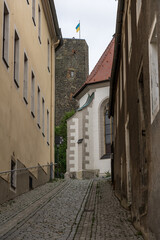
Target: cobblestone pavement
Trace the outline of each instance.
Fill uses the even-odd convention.
[[[0,238],[1,240],[5,239],[10,240],[12,239],[17,240],[27,239],[32,240],[46,240],[67,239],[70,235],[70,233],[75,231],[74,225],[78,218],[79,219],[82,212],[83,206],[92,181],[90,180],[80,180],[82,181],[74,180],[70,180],[59,183],[59,182],[51,184],[51,183],[25,194],[15,199],[10,207],[9,204],[10,203],[4,204],[0,207],[2,214],[0,214],[5,221],[3,225],[1,221],[0,230]],[[25,197],[26,197],[28,204],[25,204],[25,208],[23,208],[23,200],[25,203]],[[15,210],[14,217],[13,215],[14,209]],[[40,195],[37,197],[35,195],[35,194]],[[6,214],[4,213],[6,208]],[[11,209],[11,215],[9,213]],[[44,191],[46,193],[44,196]],[[18,208],[19,205],[21,209]]]
[[[59,181],[52,183],[45,184],[45,185],[20,196],[15,199],[4,204],[0,205],[0,240],[74,240],[92,239],[101,240],[118,240],[143,239],[133,227],[130,221],[130,214],[120,206],[119,202],[115,197],[109,182],[105,179],[98,179],[94,180],[75,180]]]
[[[91,239],[102,240],[130,240],[143,239],[139,232],[137,232],[131,223],[131,217],[130,212],[121,207],[119,201],[115,196],[111,187],[110,182],[105,179],[99,179],[94,181],[87,201],[80,221],[77,230],[76,234],[74,237],[75,240]]]

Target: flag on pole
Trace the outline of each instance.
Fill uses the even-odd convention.
[[[80,30],[80,23],[78,23],[78,25],[76,27],[76,32],[79,32]]]

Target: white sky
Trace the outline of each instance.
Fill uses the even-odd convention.
[[[113,35],[115,32],[116,17],[117,9],[117,5],[118,1],[112,0],[54,0],[56,9],[59,26],[61,29],[63,38],[79,38],[79,33],[76,33],[76,27],[80,19],[81,31],[81,39],[85,39],[88,45],[89,49],[89,72],[91,72],[101,56],[104,51],[111,40]]]

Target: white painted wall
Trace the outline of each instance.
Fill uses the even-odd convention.
[[[78,112],[71,118],[74,122],[74,123],[71,127],[71,129],[75,129],[76,130],[74,135],[76,144],[74,148],[74,161],[73,160],[69,163],[73,163],[75,164],[75,168],[74,169],[70,169],[70,172],[75,171],[81,171],[82,169],[80,168],[82,159],[82,156],[83,152],[77,150],[80,146],[77,143],[78,139],[83,138],[85,137],[82,135],[83,127],[88,127],[89,139],[84,139],[85,143],[87,143],[87,150],[89,153],[89,157],[85,159],[90,161],[90,162],[87,166],[86,164],[86,169],[91,170],[98,169],[100,170],[100,174],[106,174],[104,173],[108,171],[111,172],[110,159],[100,159],[100,147],[100,133],[99,135],[100,127],[100,120],[99,116],[101,104],[103,103],[106,98],[109,98],[109,87],[101,87],[103,88],[91,89],[79,100],[79,106],[82,107],[85,103],[88,97],[88,94],[92,95],[91,94],[95,91],[95,95],[93,100],[91,104],[87,107],[88,109],[89,115],[85,116],[85,118],[89,118],[89,124],[87,123],[83,126],[79,126],[83,111]]]

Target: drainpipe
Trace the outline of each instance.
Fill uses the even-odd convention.
[[[54,131],[55,121],[53,115],[54,115],[55,103],[55,75],[54,77],[55,69],[55,64],[54,57],[53,57],[55,54],[54,42],[52,39],[51,50],[51,81],[50,104],[50,167],[50,180],[54,179],[53,163],[55,162],[54,157]]]
[[[54,144],[55,138],[55,117],[52,116],[55,116],[55,52],[57,49],[57,48],[61,47],[63,43],[62,39],[58,39],[57,43],[56,41],[55,43],[53,39],[51,45],[51,88],[50,97],[51,95],[50,103],[51,101],[50,110],[50,167],[50,178],[51,180],[54,179],[54,165],[55,161],[54,154],[54,148],[55,142]]]

